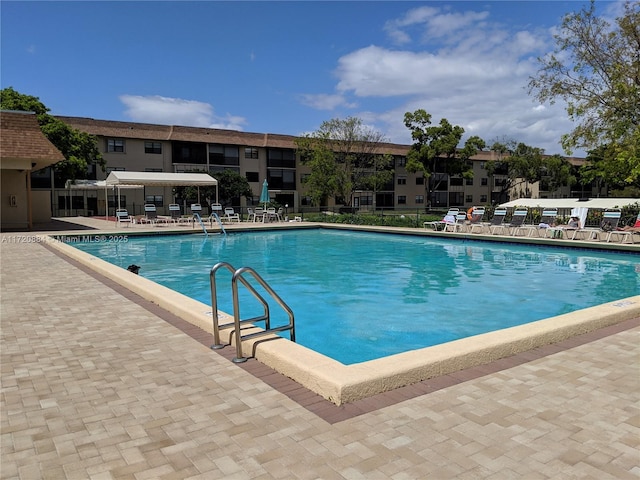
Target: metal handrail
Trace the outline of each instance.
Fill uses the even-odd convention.
[[[210,275],[214,345],[210,348],[217,349],[224,347],[220,340],[219,320],[217,306],[216,272],[222,267],[232,272],[232,286],[234,317],[234,333],[236,337],[236,357],[232,360],[236,363],[247,361],[242,352],[242,340],[281,331],[290,331],[290,340],[295,342],[295,323],[293,311],[256,271],[248,266],[235,270],[233,266],[226,262],[220,262],[211,269]],[[271,328],[269,306],[266,301],[247,279],[242,276],[248,272],[271,296],[287,314],[289,318],[289,324],[278,327]],[[263,306],[263,315],[242,320],[240,316],[238,288],[238,281],[242,283]],[[258,322],[265,321],[265,330],[241,336],[241,324]]]
[[[221,268],[225,268],[230,271],[232,275],[236,272],[236,269],[230,264],[226,262],[220,262],[213,266],[210,272],[210,282],[212,305],[213,334],[214,338],[214,342],[210,348],[215,349],[220,349],[227,345],[221,343],[220,336],[218,309],[216,278],[216,272]],[[243,321],[243,322],[268,320],[269,316],[269,307],[267,303],[253,288],[245,279],[241,279],[244,285],[248,287],[258,298],[263,307],[264,311],[262,316],[256,317]]]

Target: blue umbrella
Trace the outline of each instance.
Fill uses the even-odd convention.
[[[262,191],[260,197],[260,203],[264,203],[266,205],[270,200],[268,189],[268,183],[266,179],[265,179],[262,186]]]

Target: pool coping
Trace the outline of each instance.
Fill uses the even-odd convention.
[[[381,393],[401,388],[431,379],[448,376],[473,367],[481,367],[501,359],[563,341],[574,337],[640,317],[640,296],[635,296],[528,324],[450,342],[445,344],[402,353],[353,365],[345,365],[293,342],[274,336],[270,342],[262,339],[243,343],[243,354],[292,379],[299,384],[338,406],[359,401]],[[62,241],[56,240],[59,235],[52,235],[46,243],[55,250],[113,281],[176,316],[210,334],[212,328],[211,307],[79,250]],[[233,320],[231,315],[220,313],[221,324],[231,325]],[[229,340],[230,326],[223,329],[223,339]],[[390,232],[389,229],[364,228],[359,230]]]

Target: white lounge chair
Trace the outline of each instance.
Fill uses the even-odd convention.
[[[183,223],[189,223],[189,218],[183,218],[181,214],[180,204],[169,204],[169,212],[170,214],[167,220],[178,224]]]
[[[263,208],[261,207],[256,207],[254,212],[253,221],[254,222],[264,222],[265,218],[265,212]]]
[[[528,214],[528,208],[522,207],[517,207],[513,214],[510,222],[506,226],[509,230],[509,234],[512,236],[517,236],[521,229],[521,227],[525,226],[524,223]]]
[[[504,228],[504,220],[507,214],[507,209],[502,207],[495,209],[493,216],[489,225],[489,233],[493,235],[498,231],[502,232]]]
[[[469,221],[468,227],[469,233],[474,233],[476,229],[481,233],[483,232],[485,224],[484,222],[485,208],[483,207],[473,207],[467,213],[467,217]]]
[[[552,228],[555,224],[557,217],[558,212],[557,208],[545,208],[542,212],[541,216],[540,221],[537,225],[528,225],[520,227],[521,230],[527,230],[527,236],[531,237],[534,233],[538,238],[543,231],[546,237],[547,229]]]
[[[155,204],[144,204],[144,213],[145,213],[144,217],[140,218],[140,223],[145,223],[154,224],[158,221],[157,214],[157,210]]]
[[[116,213],[116,224],[118,225],[123,224],[127,226],[132,225],[130,224],[134,223],[133,219],[129,215],[128,211],[125,209],[117,209],[115,213]]]
[[[449,231],[450,232],[456,233],[456,232],[460,233],[464,231],[466,227],[467,218],[467,214],[463,211],[459,211],[455,218],[455,223],[445,223],[444,230],[445,232]]]
[[[227,207],[224,209],[224,213],[223,220],[231,223],[231,222],[235,221],[239,223],[241,222],[240,217],[238,213],[236,213],[232,207]]]
[[[619,239],[620,243],[625,243],[626,239],[630,239],[630,243],[635,243],[636,236],[640,237],[640,213],[638,213],[634,225],[630,227],[634,230],[611,230],[607,236],[607,242],[611,242],[612,236],[615,236]]]
[[[432,221],[424,222],[423,225],[424,228],[430,227],[437,231],[438,230],[443,230],[447,224],[451,224],[455,223],[455,219],[459,212],[459,208],[450,208],[445,216],[442,220],[436,221]]]

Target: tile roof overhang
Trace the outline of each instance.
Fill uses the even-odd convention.
[[[2,169],[25,170],[36,171],[64,160],[64,156],[46,137],[42,132],[38,123],[36,115],[32,112],[8,111],[0,111],[0,165]]]

